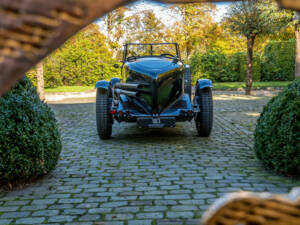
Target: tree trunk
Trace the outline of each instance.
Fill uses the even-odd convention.
[[[45,100],[44,87],[43,69],[43,64],[41,61],[38,65],[37,63],[37,90],[40,100]]]
[[[252,86],[253,80],[252,82],[253,72],[253,49],[255,38],[255,36],[249,36],[251,37],[247,37],[247,65],[246,82],[246,95],[250,95],[252,90]]]
[[[300,77],[300,23],[298,20],[295,26],[295,36],[296,44],[295,61],[295,79]],[[300,13],[298,13],[298,14],[300,18]]]

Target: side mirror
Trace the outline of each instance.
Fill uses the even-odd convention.
[[[117,69],[120,68],[119,64],[114,64],[113,67]]]

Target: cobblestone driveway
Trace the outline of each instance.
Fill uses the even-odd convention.
[[[95,103],[81,104],[63,104],[51,105],[57,116],[61,129],[63,141],[63,151],[57,168],[54,172],[37,183],[22,190],[5,193],[0,198],[0,224],[95,224],[163,225],[190,224],[198,224],[202,214],[213,201],[226,193],[239,190],[260,191],[266,191],[278,193],[287,192],[294,186],[300,186],[300,182],[278,176],[265,170],[256,159],[252,149],[252,133],[255,121],[264,104],[268,101],[268,97],[251,97],[217,92],[215,96],[215,120],[213,133],[210,138],[197,138],[194,126],[189,123],[178,124],[177,128],[157,130],[137,129],[134,124],[115,124],[113,130],[113,139],[106,141],[100,141],[96,133],[95,122]]]

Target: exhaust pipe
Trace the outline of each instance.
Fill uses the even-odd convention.
[[[126,95],[132,97],[138,97],[139,95],[139,93],[131,91],[128,91],[120,89],[116,88],[118,89],[114,89],[115,95],[116,93],[119,97],[120,94]]]
[[[122,89],[137,90],[143,87],[143,85],[141,84],[123,83],[117,83],[113,86],[116,88]]]

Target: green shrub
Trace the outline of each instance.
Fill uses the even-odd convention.
[[[87,27],[70,39],[60,48],[53,53],[43,61],[44,75],[45,87],[72,86],[89,86],[93,85],[98,81],[120,76],[120,69],[116,69],[113,65],[117,63],[117,60],[113,59],[112,54],[106,45],[105,40],[105,36],[99,32],[98,25],[92,24]],[[27,73],[27,75],[35,85],[36,83],[36,68],[34,68]]]
[[[61,143],[60,136],[53,111],[43,102],[39,100],[36,90],[28,78],[23,78],[17,85],[2,97],[0,99],[0,184],[13,182],[19,179],[25,180],[30,179],[49,172],[55,167],[61,150]]]
[[[289,81],[294,79],[295,52],[295,40],[288,41],[272,41],[267,44],[265,48],[262,66],[262,81]]]
[[[242,52],[227,55],[219,51],[211,50],[205,53],[198,53],[192,56],[190,60],[191,71],[193,78],[194,83],[197,79],[206,78],[210,79],[214,82],[234,82],[238,81],[241,82],[245,81],[246,73],[246,53]],[[254,54],[253,67],[253,81],[260,81],[261,71],[261,60],[259,55]]]
[[[255,132],[255,151],[258,158],[268,167],[278,172],[290,175],[300,175],[300,79],[299,79],[289,85],[289,86],[277,96],[272,99],[264,108],[263,112],[258,120]]]
[[[218,51],[215,51],[211,50],[203,54],[199,53],[192,56],[190,61],[191,71],[192,75],[194,79],[193,78],[194,83],[197,79],[208,78],[206,79],[210,79],[213,81],[220,81],[224,75],[225,74],[226,56],[226,55]]]

